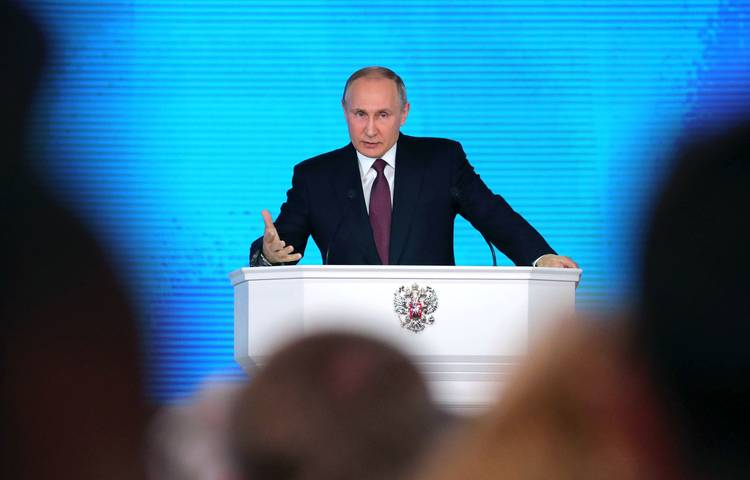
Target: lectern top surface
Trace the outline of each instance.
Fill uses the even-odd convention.
[[[343,265],[298,265],[294,266],[258,267],[246,267],[230,272],[229,277],[233,286],[246,281],[281,279],[360,279],[364,280],[385,279],[458,279],[467,280],[471,279],[484,280],[544,280],[576,282],[580,280],[582,269],[572,269],[529,267],[448,266],[395,266]]]

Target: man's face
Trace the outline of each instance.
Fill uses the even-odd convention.
[[[363,77],[351,82],[343,107],[351,141],[356,150],[367,157],[379,158],[395,144],[398,139],[400,126],[405,123],[409,110],[409,103],[402,107],[395,81],[385,78],[371,78]]]

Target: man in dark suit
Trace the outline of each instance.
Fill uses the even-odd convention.
[[[399,132],[410,111],[404,84],[398,75],[385,67],[366,67],[352,74],[345,85],[342,103],[351,141],[349,145],[304,161],[295,167],[291,187],[275,224],[267,210],[263,211],[265,234],[251,245],[250,263],[254,266],[296,263],[303,255],[309,235],[313,236],[325,263],[333,264],[406,265],[454,265],[453,228],[456,214],[461,214],[490,241],[518,265],[577,268],[576,262],[567,257],[557,255],[536,230],[509,206],[502,197],[493,194],[475,172],[458,142],[445,139],[410,137]]]

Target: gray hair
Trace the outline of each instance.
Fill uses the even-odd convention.
[[[394,81],[396,84],[401,103],[402,108],[406,106],[407,102],[406,90],[405,85],[401,77],[392,70],[386,67],[378,66],[368,66],[355,71],[346,81],[342,97],[342,103],[346,103],[347,93],[351,84],[357,79],[366,77],[369,78],[385,78]]]

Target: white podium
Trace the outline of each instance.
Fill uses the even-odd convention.
[[[331,329],[351,331],[383,339],[409,354],[425,375],[437,403],[457,411],[472,412],[480,410],[495,400],[508,374],[526,352],[533,337],[543,332],[557,319],[572,313],[575,307],[575,284],[580,279],[581,269],[514,267],[306,266],[244,268],[231,272],[230,277],[234,290],[234,351],[236,360],[249,374],[281,345],[304,334]]]

